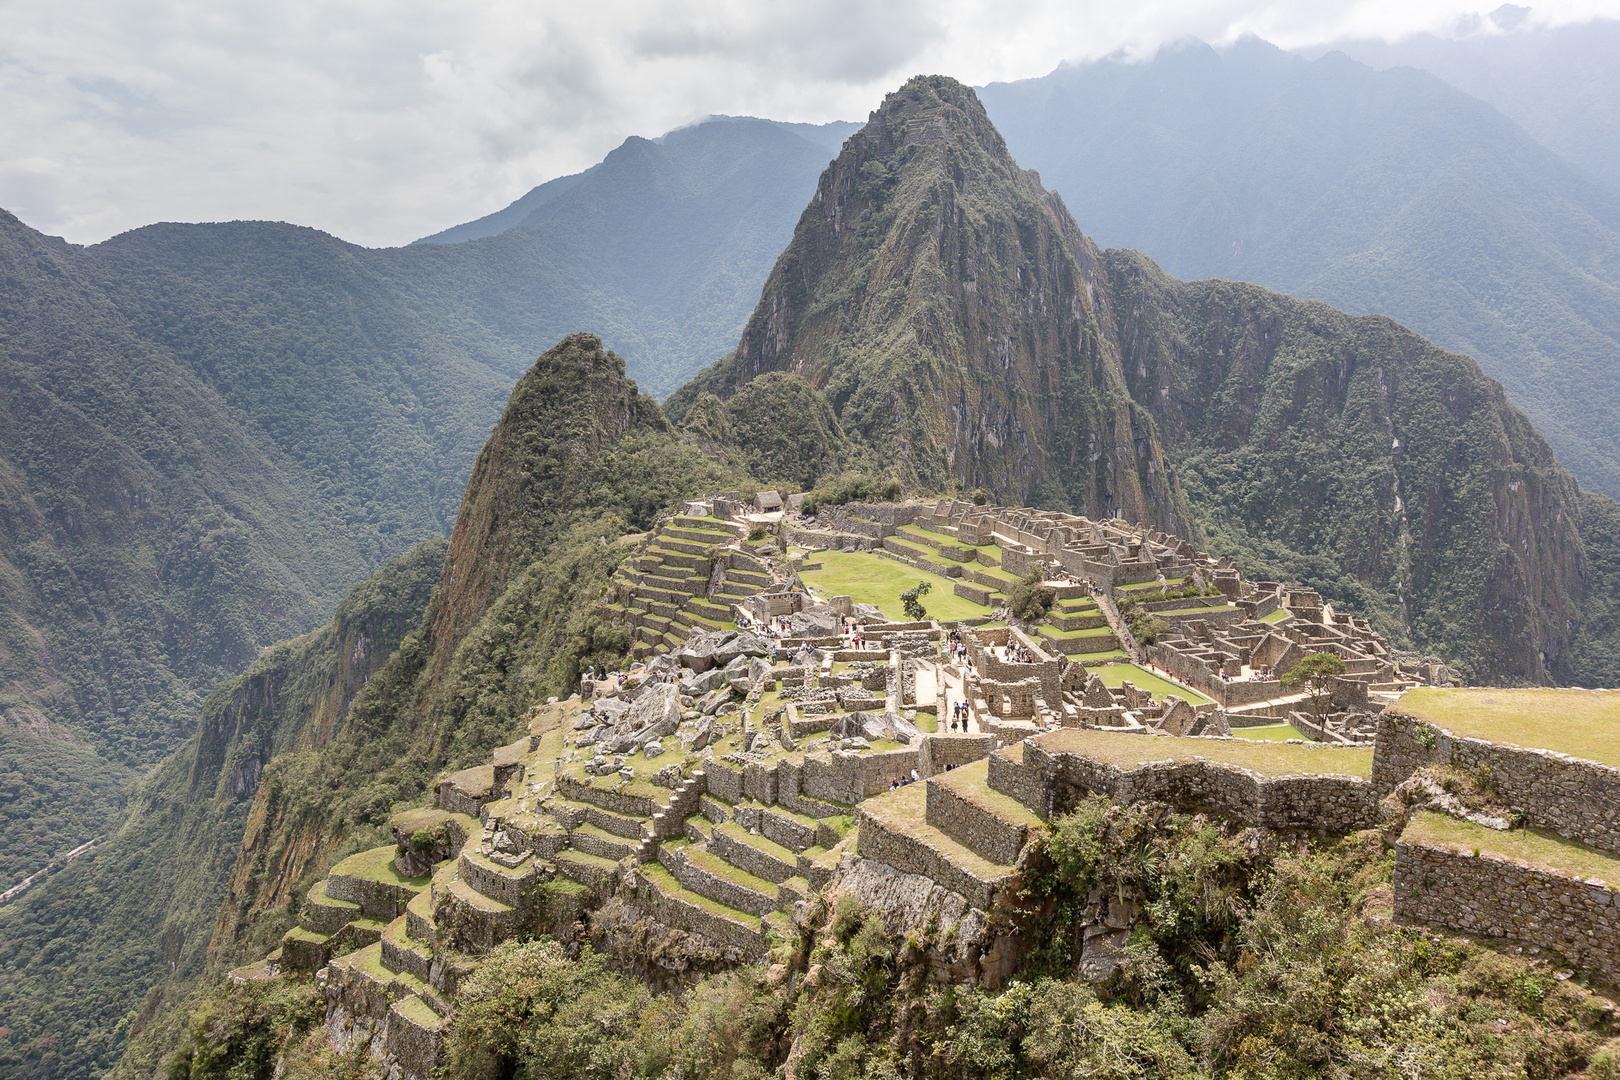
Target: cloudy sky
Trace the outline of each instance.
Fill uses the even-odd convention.
[[[497,209],[541,181],[588,167],[630,134],[653,136],[714,112],[816,122],[864,118],[886,92],[915,72],[945,73],[975,84],[1043,75],[1059,64],[1113,54],[1148,55],[1161,43],[1192,35],[1218,44],[1252,32],[1285,47],[1455,29],[1466,6],[1435,0],[1034,0],[1012,4],[990,0],[707,0],[275,0],[0,0],[0,205],[36,228],[85,244],[158,220],[281,219],[317,227],[366,246],[397,244]],[[1550,25],[1620,14],[1620,0],[1538,0],[1532,19]]]

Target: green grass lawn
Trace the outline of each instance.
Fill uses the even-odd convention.
[[[1620,691],[1595,691],[1579,689],[1459,689],[1417,688],[1406,692],[1392,708],[1397,712],[1431,722],[1456,734],[1515,744],[1522,747],[1553,750],[1610,765],[1620,765]]]
[[[1214,606],[1204,607],[1205,606],[1174,609],[1156,612],[1154,614],[1162,616],[1181,616],[1211,613],[1219,613],[1233,610],[1235,606],[1230,604],[1222,604]]]
[[[1195,691],[1178,686],[1135,664],[1115,664],[1091,669],[1109,688],[1118,688],[1126,679],[1140,689],[1145,690],[1157,697],[1172,694],[1182,697],[1195,705],[1213,700]]]
[[[908,533],[917,538],[926,538],[947,545],[968,548],[994,548],[994,544],[975,545],[966,543],[956,536],[923,528],[916,525],[907,525],[899,527],[898,532],[902,534]]]
[[[1296,738],[1307,738],[1289,723],[1251,727],[1234,727],[1231,732],[1235,737],[1261,741],[1283,741]]]
[[[1114,632],[1108,626],[1069,630],[1062,630],[1050,624],[1041,624],[1036,628],[1041,632],[1047,634],[1056,639],[1068,639],[1088,637],[1097,637],[1110,635]]]
[[[1284,608],[1279,608],[1265,616],[1261,617],[1259,621],[1267,623],[1278,623],[1289,617],[1288,611]]]
[[[1612,888],[1620,887],[1620,860],[1612,855],[1540,830],[1499,831],[1430,811],[1419,811],[1413,815],[1402,839],[1424,842],[1467,854],[1477,850],[1547,867],[1560,873],[1585,879],[1597,878]]]
[[[849,595],[855,602],[875,604],[887,618],[898,621],[906,618],[900,594],[916,586],[920,580],[929,582],[932,590],[920,599],[930,617],[944,621],[984,617],[991,609],[953,594],[953,580],[868,553],[827,551],[821,555],[822,570],[801,572],[801,580],[824,596]]]
[[[1073,753],[1128,769],[1148,762],[1172,760],[1189,761],[1197,758],[1245,767],[1263,775],[1276,776],[1301,775],[1337,775],[1371,777],[1373,752],[1371,748],[1352,748],[1257,741],[1159,737],[1081,729],[1065,728],[1035,736],[1042,747],[1053,753]]]

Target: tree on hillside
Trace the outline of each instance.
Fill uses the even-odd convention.
[[[1327,715],[1331,707],[1331,687],[1333,679],[1343,674],[1345,670],[1344,661],[1337,656],[1327,653],[1313,653],[1306,656],[1280,678],[1280,682],[1283,687],[1291,689],[1304,689],[1309,695],[1312,711],[1321,727],[1325,733]]]
[[[900,597],[903,602],[905,614],[910,620],[921,620],[925,618],[927,613],[925,608],[920,601],[920,596],[927,594],[931,589],[931,584],[926,581],[919,581],[918,585],[914,588],[901,593]]]

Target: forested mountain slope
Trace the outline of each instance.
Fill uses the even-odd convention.
[[[854,125],[838,123],[815,127],[744,118],[718,118],[650,140],[633,136],[586,173],[540,186],[482,227],[507,226],[498,233],[461,242],[420,243],[376,255],[388,264],[416,310],[432,313],[457,339],[517,372],[543,347],[570,332],[590,328],[626,357],[630,376],[660,399],[732,346],[820,173]],[[427,239],[454,239],[478,222]]]
[[[196,734],[133,789],[123,813],[102,815],[94,824],[107,837],[102,846],[0,910],[0,1023],[9,1033],[0,1043],[0,1076],[23,1078],[99,1076],[118,1061],[129,1033],[185,1014],[164,1007],[186,999],[205,970],[208,944],[225,900],[239,843],[262,772],[273,756],[326,744],[341,728],[351,700],[418,622],[440,570],[446,543],[436,539],[387,564],[339,603],[333,622],[309,635],[279,644],[208,696]],[[46,767],[50,759],[33,758],[28,764]],[[273,918],[262,933],[275,933]]]
[[[209,687],[244,667],[266,646],[314,628],[350,586],[418,541],[449,531],[470,469],[511,385],[546,345],[592,321],[636,345],[645,369],[675,381],[728,348],[842,130],[723,118],[652,140],[633,139],[546,205],[543,224],[530,207],[525,226],[467,244],[425,244],[392,251],[365,250],[314,230],[267,222],[147,226],[86,249],[38,234],[9,215],[0,216],[0,720],[7,761],[1,785],[0,887],[7,887],[94,835],[133,770],[154,764],[191,734]]]
[[[1359,317],[1243,284],[1175,281],[1135,252],[1096,253],[1059,200],[1017,167],[972,91],[943,77],[918,78],[891,95],[825,174],[735,351],[669,400],[677,413],[708,392],[727,398],[767,371],[799,372],[824,394],[844,431],[910,483],[963,490],[986,486],[996,500],[1165,523],[1191,518],[1219,551],[1238,556],[1252,577],[1301,577],[1371,614],[1391,637],[1444,655],[1482,683],[1593,675],[1582,656],[1609,656],[1613,641],[1580,637],[1581,609],[1588,578],[1580,492],[1532,426],[1470,358],[1442,350],[1383,317]]]
[[[1585,176],[1488,105],[1414,69],[1375,71],[1335,53],[1310,62],[1248,38],[1221,54],[1198,43],[1166,49],[1149,63],[1100,62],[1061,69],[1043,78],[983,88],[983,102],[1021,164],[1037,169],[1102,245],[1140,249],[1181,279],[1212,277],[1252,281],[1293,295],[1323,299],[1345,311],[1386,313],[1442,346],[1474,356],[1532,418],[1565,463],[1592,489],[1620,495],[1620,197]]]

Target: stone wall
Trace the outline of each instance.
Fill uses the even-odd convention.
[[[1200,660],[1182,653],[1166,645],[1157,643],[1147,647],[1148,659],[1227,709],[1257,703],[1288,694],[1277,682],[1228,681],[1215,674]]]
[[[989,755],[996,745],[996,739],[990,735],[945,734],[930,736],[923,740],[923,753],[921,757],[927,768],[919,767],[924,776],[930,776],[972,763]]]
[[[684,888],[714,899],[728,906],[760,917],[776,909],[777,903],[774,897],[767,897],[705,870],[687,861],[682,851],[661,845],[658,854],[659,861]]]
[[[1028,828],[1024,824],[1005,821],[979,806],[963,798],[948,787],[936,781],[929,781],[926,787],[926,822],[989,861],[1004,865],[1014,864],[1028,837]]]
[[[1449,766],[1488,777],[1500,804],[1525,816],[1529,825],[1546,829],[1610,852],[1620,853],[1620,822],[1613,809],[1620,804],[1620,769],[1547,750],[1518,748],[1454,734],[1397,712],[1398,704],[1385,711],[1380,718],[1374,758],[1373,783],[1381,790],[1390,791],[1418,769],[1431,766]]]
[[[704,936],[722,945],[736,949],[746,956],[757,957],[766,951],[768,943],[763,931],[755,931],[730,920],[712,914],[700,906],[673,895],[667,895],[650,880],[639,877],[634,893],[639,901],[647,906],[656,921]]]
[[[920,875],[964,897],[974,906],[988,910],[999,900],[995,883],[983,880],[954,864],[947,856],[915,838],[892,830],[863,809],[859,816],[856,853],[863,858],[874,859],[902,872]]]
[[[1402,840],[1397,843],[1393,886],[1396,920],[1457,929],[1475,935],[1502,938],[1556,951],[1578,967],[1599,972],[1611,980],[1620,974],[1620,911],[1613,893],[1605,886],[1488,856],[1476,857],[1438,845]]]
[[[1044,814],[1048,811],[1047,794],[1038,770],[1014,758],[1016,750],[1006,753],[993,753],[989,756],[987,778],[987,784],[991,789],[1007,795],[1039,813]]]
[[[1025,742],[1024,763],[1041,773],[1044,805],[1035,808],[1049,815],[1067,810],[1088,793],[1105,794],[1121,806],[1144,800],[1211,808],[1255,826],[1334,833],[1344,833],[1379,826],[1378,804],[1382,792],[1365,778],[1341,776],[1264,777],[1236,766],[1206,761],[1148,763],[1129,770],[1072,753],[1052,754],[1037,742]]]

